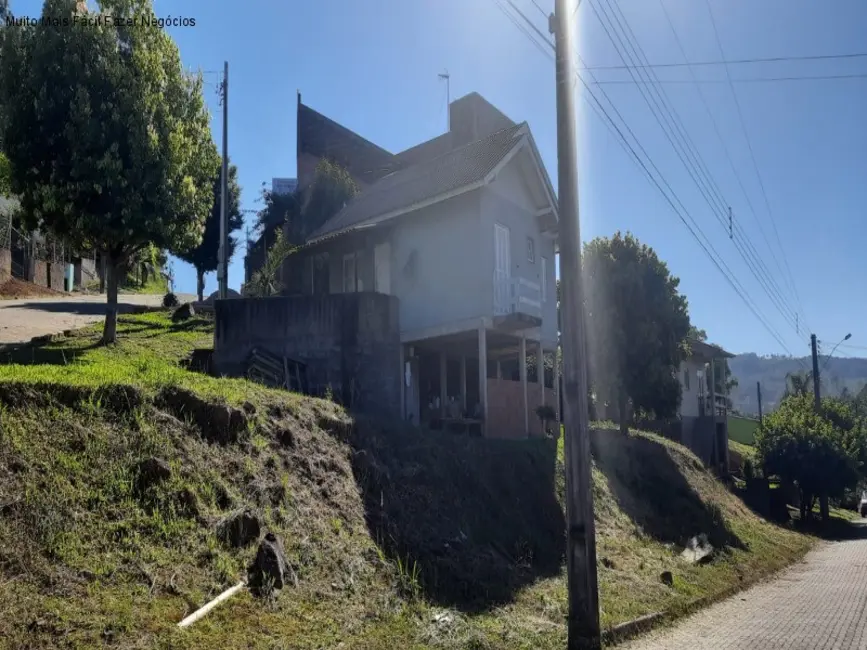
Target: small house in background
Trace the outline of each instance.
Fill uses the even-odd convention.
[[[728,399],[725,374],[726,360],[734,356],[718,346],[689,337],[690,354],[681,364],[679,372],[682,394],[680,411],[681,429],[681,442],[693,450],[705,464],[711,467],[728,468]]]
[[[543,425],[535,413],[537,405],[558,405],[555,353],[557,345],[555,258],[557,253],[558,217],[555,193],[527,123],[515,123],[475,92],[450,103],[450,131],[394,155],[298,101],[297,177],[301,189],[311,182],[316,165],[322,158],[341,165],[355,179],[362,191],[339,212],[323,223],[293,224],[302,234],[304,246],[288,258],[283,268],[285,313],[312,318],[319,333],[331,331],[342,350],[353,350],[351,360],[344,358],[328,367],[325,338],[311,350],[311,338],[284,318],[273,315],[286,335],[274,342],[267,333],[255,334],[266,315],[261,304],[245,329],[222,327],[218,302],[214,360],[240,359],[254,344],[306,364],[311,391],[352,395],[375,389],[345,369],[361,358],[369,369],[374,361],[383,386],[395,381],[400,394],[392,413],[416,425],[481,431],[487,436],[516,438],[543,434]],[[342,331],[331,320],[338,313],[344,330],[351,320],[357,333]],[[352,298],[368,292],[390,297],[389,301]],[[224,317],[240,318],[241,305],[236,302]],[[249,343],[219,339],[231,330]],[[378,318],[384,329],[379,337],[372,327]],[[331,378],[337,378],[345,390],[334,390]],[[384,345],[394,329],[395,345]],[[248,260],[248,279],[257,263]],[[365,351],[378,349],[375,361]],[[383,393],[382,404],[392,399]]]

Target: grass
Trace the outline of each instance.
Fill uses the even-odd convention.
[[[727,421],[729,438],[744,445],[752,446],[754,443],[755,432],[758,427],[758,420],[729,414]]]
[[[0,366],[0,470],[0,648],[154,647],[351,648],[562,648],[565,644],[566,591],[563,570],[563,448],[549,440],[503,441],[427,435],[349,416],[333,403],[276,391],[243,380],[214,378],[184,370],[178,361],[211,342],[213,324],[202,318],[174,326],[165,312],[120,317],[118,345],[98,347],[98,325],[19,354],[18,364]],[[637,432],[627,437],[601,427],[593,433],[593,482],[602,619],[605,628],[657,610],[679,615],[781,568],[806,553],[814,539],[762,520],[704,470],[689,450],[656,436]],[[299,584],[275,599],[257,600],[245,592],[183,632],[175,622],[241,578],[256,548],[227,548],[215,536],[216,522],[239,507],[256,508],[268,528],[281,536]],[[172,416],[153,399],[168,385],[189,389],[209,400],[247,408],[246,426],[237,440],[222,445],[210,441],[199,423]],[[678,554],[690,536],[706,533],[718,551],[710,565],[691,565]],[[135,488],[138,462],[156,456],[169,462],[171,478],[143,490]],[[91,389],[116,385],[132,386],[143,400],[118,411]],[[22,384],[43,397],[24,403],[11,398]],[[659,579],[664,570],[675,576],[670,588]]]
[[[146,282],[143,283],[132,277],[127,278],[127,280],[120,289],[120,293],[151,294],[161,295],[168,292],[168,283],[161,275],[151,275]]]

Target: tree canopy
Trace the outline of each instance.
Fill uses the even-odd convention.
[[[800,393],[785,398],[778,409],[764,417],[763,423],[756,435],[756,450],[766,476],[777,476],[783,480],[795,483],[800,491],[802,519],[808,517],[817,498],[841,497],[845,490],[854,488],[865,473],[867,466],[867,431],[864,420],[845,401],[835,398],[823,398],[819,411],[815,409],[813,398],[809,393]],[[823,517],[827,517],[827,508],[823,507]]]
[[[652,412],[656,417],[665,418],[676,414],[680,400],[680,385],[675,375],[684,354],[684,342],[690,327],[687,299],[678,292],[679,279],[671,275],[666,265],[651,248],[640,243],[633,235],[617,232],[612,238],[597,238],[585,244],[583,258],[587,326],[587,347],[592,379],[597,392],[604,400],[618,405],[622,430],[626,430],[628,402],[632,402],[634,408]]]
[[[220,229],[222,194],[221,182],[222,166],[218,164],[213,177],[213,205],[205,224],[203,236],[199,245],[187,251],[179,252],[178,257],[194,266],[197,274],[197,293],[199,301],[203,299],[205,273],[216,271],[219,263]],[[228,178],[228,205],[227,210],[228,232],[228,245],[227,260],[233,256],[237,247],[237,238],[230,235],[243,227],[243,216],[240,206],[241,189],[238,183],[236,166],[230,164]]]
[[[184,73],[176,45],[155,20],[143,21],[144,16],[155,18],[150,0],[100,0],[101,12],[129,20],[104,21],[77,29],[41,22],[6,31],[2,45],[3,66],[0,75],[0,98],[7,119],[1,125],[4,149],[10,161],[12,190],[21,200],[22,212],[30,227],[48,230],[77,248],[103,250],[109,265],[108,304],[103,340],[110,343],[116,339],[117,281],[134,254],[150,245],[173,251],[187,250],[200,242],[205,220],[213,205],[212,181],[219,154],[211,138],[208,114],[202,96],[202,80]],[[45,0],[43,16],[72,18],[77,10],[74,0]]]

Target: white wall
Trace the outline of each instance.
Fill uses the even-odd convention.
[[[511,274],[513,278],[524,278],[541,285],[547,282],[546,299],[542,307],[542,338],[545,343],[556,343],[557,337],[556,289],[554,240],[540,232],[538,221],[535,216],[538,206],[534,204],[526,179],[521,175],[517,157],[502,170],[494,182],[482,190],[483,259],[486,278],[493,278],[494,252],[494,224],[499,223],[509,228],[511,248]],[[528,260],[527,237],[533,238],[535,251],[535,263]],[[546,278],[542,277],[542,257],[547,258]]]

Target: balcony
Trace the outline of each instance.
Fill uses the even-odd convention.
[[[541,326],[542,322],[542,312],[541,289],[539,284],[523,278],[511,278],[494,273],[494,326],[500,329],[510,329],[515,330]]]
[[[699,414],[702,416],[709,416],[714,415],[725,418],[727,414],[727,399],[724,394],[715,394],[715,404],[712,404],[711,395],[709,394],[699,395]]]

